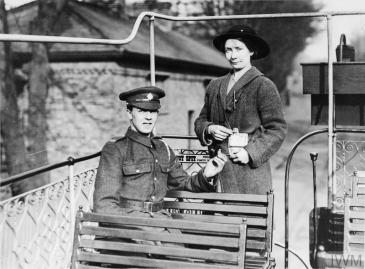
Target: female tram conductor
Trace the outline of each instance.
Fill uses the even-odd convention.
[[[195,122],[195,131],[202,145],[207,145],[212,156],[220,149],[230,157],[219,176],[222,191],[232,193],[266,194],[272,187],[272,183],[269,159],[280,147],[286,135],[287,127],[283,114],[282,105],[278,91],[274,83],[251,64],[251,59],[259,59],[268,55],[270,51],[269,45],[250,27],[243,25],[237,25],[214,38],[213,43],[216,48],[223,53],[232,67],[231,71],[227,74],[211,81],[207,87],[204,106]],[[247,134],[247,145],[243,140],[241,145],[229,151],[228,142],[234,128],[241,134]],[[241,135],[242,139],[246,136]]]

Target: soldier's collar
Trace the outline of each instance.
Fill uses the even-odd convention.
[[[151,138],[151,136],[147,136],[139,133],[139,132],[133,130],[131,129],[133,128],[129,127],[125,135],[134,141],[144,145],[147,147],[152,147]]]

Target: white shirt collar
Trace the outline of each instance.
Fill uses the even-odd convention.
[[[251,66],[247,66],[242,69],[238,71],[233,71],[232,76],[231,76],[234,81],[236,82],[250,69],[251,69],[252,66],[250,65]]]

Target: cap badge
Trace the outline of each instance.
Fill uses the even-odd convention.
[[[153,100],[153,94],[152,93],[148,93],[147,98],[148,102],[149,101]]]

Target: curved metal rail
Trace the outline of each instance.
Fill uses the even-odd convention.
[[[287,163],[286,161],[285,178],[285,269],[289,268],[288,267],[289,244],[289,178],[291,162],[294,154],[299,145],[306,140],[311,137],[319,134],[328,132],[328,128],[325,128],[308,133],[301,137],[292,148],[288,156]],[[365,129],[353,129],[341,128],[337,128],[334,132],[345,133],[345,132],[352,133],[365,133]]]
[[[324,17],[331,16],[354,15],[358,15],[365,14],[365,11],[349,11],[347,12],[319,12],[297,13],[285,13],[263,14],[237,15],[215,16],[202,16],[190,17],[186,16],[182,17],[172,16],[151,12],[143,12],[139,14],[128,37],[124,39],[106,39],[88,38],[66,37],[55,36],[35,35],[11,34],[0,34],[0,41],[23,42],[61,43],[86,44],[122,45],[126,44],[132,41],[135,37],[142,22],[145,17],[152,19],[158,18],[171,21],[199,21],[222,20],[231,20],[257,18],[283,18],[306,17]]]
[[[95,158],[99,157],[101,155],[101,151],[95,153],[78,158],[70,157],[68,157],[66,161],[63,161],[58,163],[47,165],[34,169],[0,180],[0,186],[5,186],[33,176],[56,169],[67,166],[71,166],[77,163],[89,160]],[[161,135],[162,138],[171,139],[182,139],[197,140],[197,136],[190,136],[168,135]]]

